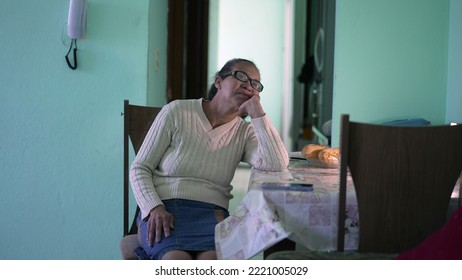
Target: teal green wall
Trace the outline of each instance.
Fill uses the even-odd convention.
[[[347,0],[337,0],[336,15],[335,59],[333,119],[333,145],[337,145],[340,114],[349,113],[352,120],[371,122],[402,118],[423,117],[435,124],[443,124],[446,120],[446,97],[448,54],[449,0]]]
[[[462,48],[462,38],[461,34],[462,20],[462,1],[458,0],[450,0],[449,32],[448,64],[448,83],[447,90],[448,94],[447,103],[446,122],[453,122],[462,123],[462,81],[461,77],[462,69],[462,52],[460,51]]]
[[[148,66],[147,77],[148,81],[147,96],[147,105],[159,107],[166,104],[167,72],[167,44],[168,30],[167,26],[168,20],[168,0],[148,0],[149,4],[148,42],[148,47],[147,62]],[[128,0],[123,0],[130,4],[132,2]]]
[[[73,71],[67,67],[64,57],[68,50],[65,24],[67,20],[69,1],[57,0],[36,1],[18,0],[2,0],[0,4],[0,126],[2,131],[0,142],[0,259],[120,259],[119,243],[122,233],[122,120],[123,100],[128,99],[138,104],[165,104],[166,38],[167,0],[89,0],[87,38],[78,42],[78,69]],[[157,69],[148,53],[151,49],[158,50],[160,58]]]

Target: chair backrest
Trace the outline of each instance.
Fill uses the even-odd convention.
[[[131,105],[128,100],[124,100],[124,147],[124,168],[123,199],[123,209],[124,213],[123,218],[123,236],[129,234],[133,234],[137,233],[136,218],[139,212],[139,206],[136,207],[135,215],[131,219],[131,226],[130,223],[130,207],[129,203],[130,199],[129,192],[129,170],[130,166],[129,151],[129,142],[131,142],[136,156],[152,123],[159,112],[162,109],[158,107],[152,107]]]
[[[347,167],[349,169],[355,188],[359,214],[359,252],[370,253],[399,253],[420,243],[429,235],[443,226],[446,221],[451,194],[462,171],[462,125],[454,126],[422,126],[410,127],[379,125],[351,122],[348,115],[342,115],[340,149],[340,188],[338,250],[343,251]]]

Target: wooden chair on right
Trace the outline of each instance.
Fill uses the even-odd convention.
[[[434,232],[443,227],[447,220],[451,195],[462,170],[462,125],[452,126],[423,126],[407,127],[369,124],[349,121],[349,115],[342,115],[341,121],[340,158],[340,181],[338,237],[337,252],[303,252],[286,251],[274,253],[266,259],[391,259],[400,253],[418,245]],[[354,252],[344,252],[346,181],[348,168],[355,187],[358,204],[359,218],[359,249]]]

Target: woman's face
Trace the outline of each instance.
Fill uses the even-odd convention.
[[[239,107],[243,103],[249,99],[254,95],[259,95],[260,92],[251,86],[250,80],[246,82],[242,82],[236,77],[232,75],[223,78],[217,77],[215,83],[218,89],[218,95],[222,95],[228,99],[235,105]],[[245,74],[252,80],[260,81],[260,73],[252,64],[244,62],[235,64],[232,71],[241,71],[240,75]]]

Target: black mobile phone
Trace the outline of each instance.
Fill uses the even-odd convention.
[[[291,186],[307,187],[312,188],[313,186],[313,184],[309,183],[305,183],[289,182],[291,183],[287,183],[284,185]]]
[[[268,183],[262,184],[261,188],[265,190],[281,190],[285,191],[289,190],[294,191],[312,191],[313,189],[313,184],[307,183],[301,183],[292,182],[288,183]]]

